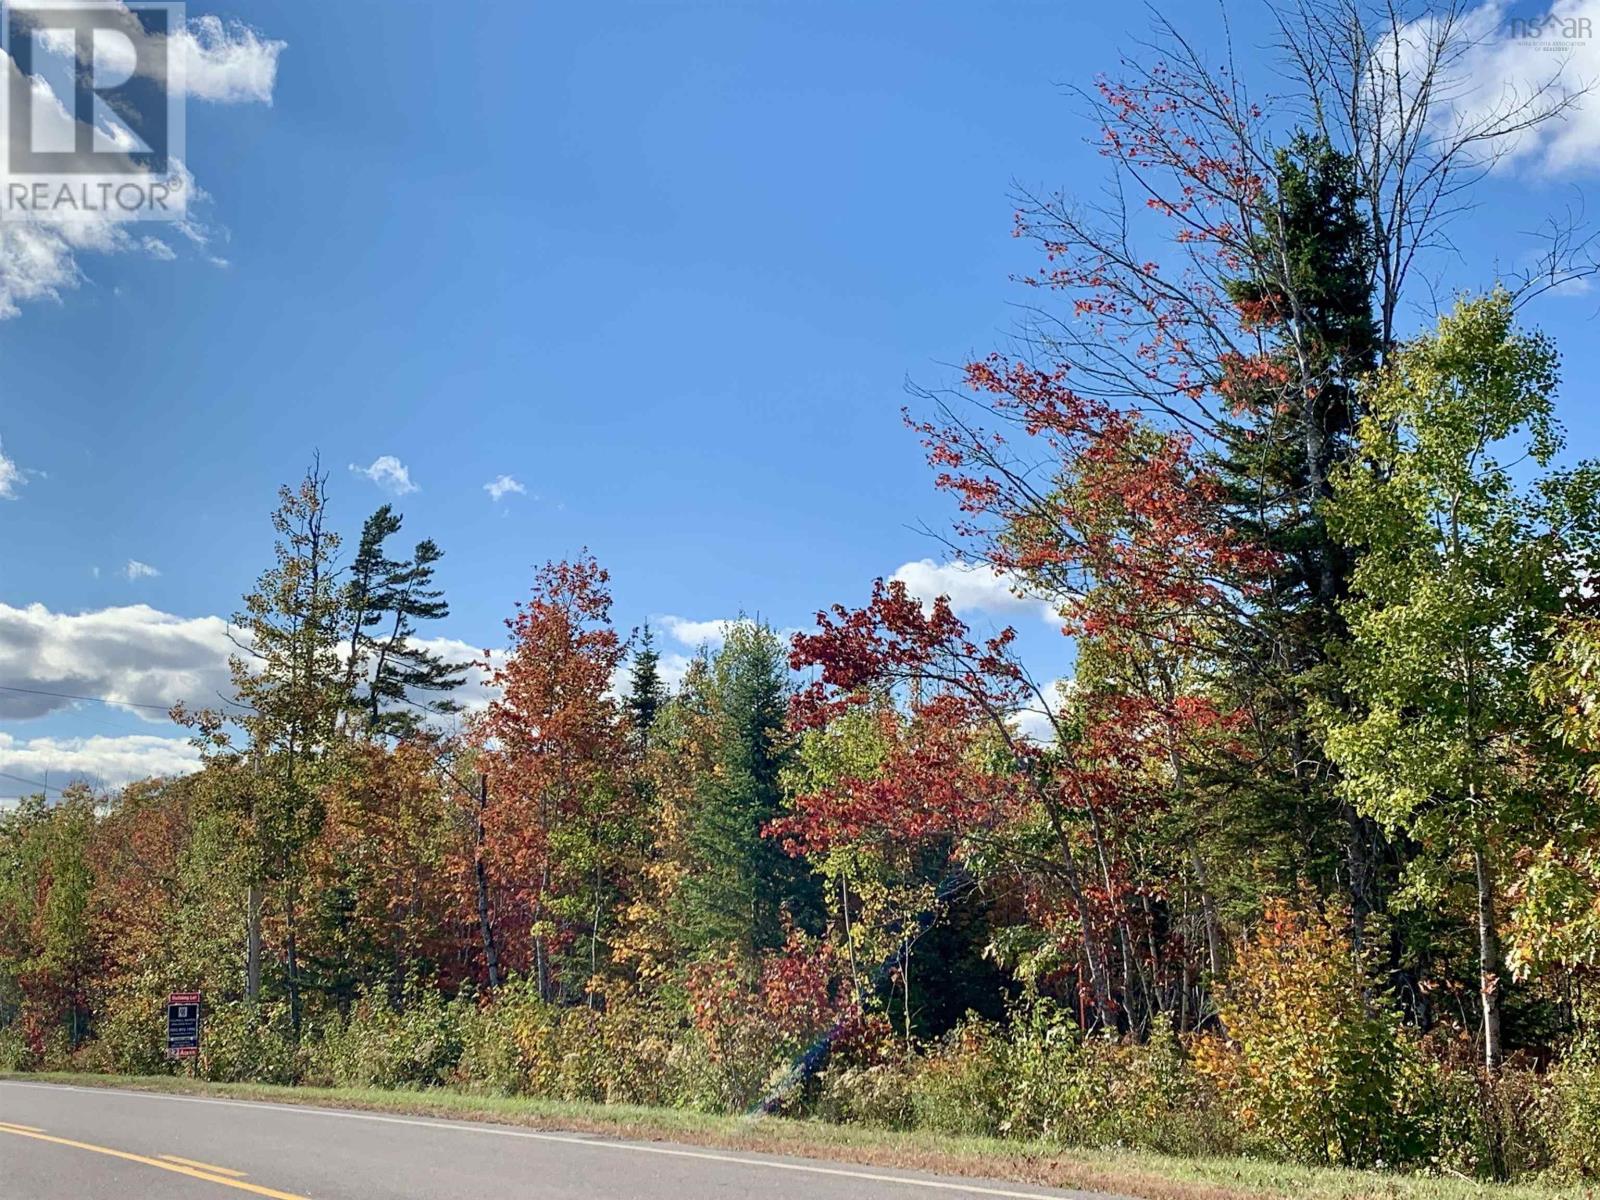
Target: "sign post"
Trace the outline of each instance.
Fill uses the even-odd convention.
[[[167,1003],[167,1054],[169,1058],[196,1060],[199,1054],[201,1023],[201,996],[199,992],[171,993]]]

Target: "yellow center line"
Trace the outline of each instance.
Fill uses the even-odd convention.
[[[34,1133],[41,1133],[45,1131],[36,1127],[29,1126],[11,1122],[0,1122],[0,1128],[16,1131]]]
[[[273,1189],[201,1170],[188,1166],[159,1159],[37,1132],[18,1126],[0,1125],[0,1133],[5,1133],[101,1154],[149,1166],[277,1200],[309,1200],[305,1197]]]
[[[235,1169],[218,1166],[169,1154],[161,1154],[160,1158],[166,1161],[180,1164],[198,1169],[232,1177],[243,1178],[247,1173]]]

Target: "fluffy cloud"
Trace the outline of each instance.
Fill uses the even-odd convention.
[[[161,573],[159,569],[137,560],[129,559],[124,569],[124,575],[130,581],[136,581],[141,579],[159,577]]]
[[[148,30],[124,4],[106,0],[99,7],[120,17],[119,32],[126,41],[110,38],[97,39],[94,49],[98,62],[107,73],[128,76],[141,68],[142,76],[181,91],[186,96],[217,103],[271,102],[279,57],[287,43],[266,38],[245,23],[208,14],[195,17],[165,35],[167,46],[161,47],[162,34]],[[60,57],[71,57],[77,48],[69,30],[46,27],[35,33],[35,44]],[[22,15],[30,5],[23,0],[13,6]]]
[[[0,719],[32,718],[72,707],[74,701],[63,696],[95,697],[126,705],[149,721],[164,721],[163,711],[177,700],[199,707],[214,706],[229,687],[227,659],[235,649],[225,621],[218,617],[180,618],[144,605],[124,606],[77,614],[57,613],[37,604],[22,609],[0,604],[0,678],[10,690],[0,689]]]
[[[658,652],[657,672],[668,693],[675,693],[681,685],[695,656],[678,652]],[[629,660],[622,663],[613,673],[608,690],[609,695],[619,700],[627,696],[631,690],[633,662]]]
[[[173,38],[174,49],[183,57],[183,76],[187,95],[218,103],[256,102],[271,105],[279,57],[286,42],[263,38],[258,31],[238,21],[224,22],[213,14],[191,19]]]
[[[669,614],[651,616],[651,624],[662,629],[674,640],[695,650],[705,645],[718,646],[725,640],[728,628],[735,622],[730,619],[706,620],[694,620]]]
[[[513,477],[509,475],[501,474],[493,480],[483,485],[483,489],[490,495],[491,499],[497,502],[509,494],[526,494],[526,489],[524,485]]]
[[[118,606],[80,614],[56,613],[37,603],[22,609],[0,604],[0,715],[0,720],[36,718],[73,707],[77,698],[98,698],[126,706],[151,722],[164,722],[166,709],[179,700],[191,707],[214,707],[230,693],[229,657],[241,652],[227,622],[219,617],[183,618],[143,605]],[[487,651],[457,638],[415,638],[414,643],[458,664],[471,664],[464,687],[453,696],[470,711],[481,709],[497,694],[490,682],[493,668],[504,661],[505,651]]]
[[[19,780],[48,782],[53,790],[79,780],[97,787],[116,787],[143,778],[186,774],[199,768],[199,753],[186,738],[143,735],[19,739],[0,730],[0,774],[17,778],[0,778],[0,795],[26,794],[30,788]]]
[[[1042,696],[1020,709],[1012,718],[1012,723],[1023,737],[1040,744],[1048,745],[1055,741],[1055,729],[1050,716],[1059,712],[1074,683],[1072,679],[1058,678],[1041,687]]]
[[[103,212],[61,223],[11,218],[0,224],[0,320],[18,315],[24,303],[59,299],[83,280],[82,255],[145,252],[161,259],[174,254],[170,245],[152,237],[135,235],[129,222]],[[173,35],[172,44],[190,96],[204,101],[270,103],[282,42],[268,40],[245,25],[207,16],[193,20]],[[22,83],[13,59],[0,52],[0,87],[26,86],[32,89],[40,119],[47,125],[53,120],[72,145],[70,127],[75,120],[60,98],[70,92],[71,73],[50,52],[37,55],[33,80]],[[186,216],[168,227],[202,248],[211,234],[199,221],[195,203],[206,196],[182,162],[173,165],[180,184],[174,199],[182,201]],[[96,131],[120,147],[132,145],[126,130],[102,122]],[[130,14],[125,31],[131,39],[146,36]],[[8,130],[0,127],[0,162],[7,153]],[[55,48],[70,55],[70,45]],[[81,177],[92,185],[96,176]]]
[[[407,466],[396,457],[391,455],[381,455],[365,468],[353,463],[349,466],[350,471],[361,476],[397,496],[409,494],[421,489],[412,481]]]
[[[435,653],[448,662],[468,666],[465,683],[450,696],[469,713],[480,711],[501,693],[491,683],[493,671],[504,664],[508,652],[501,650],[486,651],[482,648],[461,640],[447,637],[410,638],[409,645]]]
[[[894,572],[892,579],[904,583],[909,593],[929,606],[939,596],[948,597],[952,608],[957,614],[983,613],[992,615],[1033,614],[1046,621],[1054,621],[1056,616],[1044,601],[1028,595],[1014,576],[996,572],[989,567],[956,561],[942,563],[926,558],[904,564]]]
[[[1531,164],[1553,174],[1593,169],[1600,146],[1600,97],[1580,94],[1600,76],[1600,0],[1556,0],[1546,9],[1522,10],[1502,0],[1490,0],[1455,16],[1455,34],[1461,53],[1448,64],[1448,77],[1432,81],[1441,132],[1459,131],[1525,102],[1541,108],[1561,99],[1578,97],[1575,106],[1560,118],[1513,134],[1497,148],[1508,151],[1499,165],[1524,169]],[[1421,56],[1439,17],[1430,13],[1405,26],[1399,33],[1400,59],[1413,61],[1408,78],[1421,78]],[[1393,41],[1378,51],[1387,57]]]
[[[16,499],[17,491],[25,481],[22,471],[13,460],[6,456],[3,449],[3,443],[0,443],[0,499]]]

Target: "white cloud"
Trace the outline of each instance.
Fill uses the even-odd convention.
[[[141,244],[143,248],[149,256],[160,261],[171,261],[177,258],[176,253],[169,244],[156,237],[147,236],[142,239]]]
[[[663,629],[671,638],[688,647],[697,649],[703,645],[718,646],[725,640],[728,628],[735,622],[730,619],[706,620],[694,620],[669,614],[651,616],[650,623]]]
[[[926,558],[903,564],[894,573],[891,579],[905,583],[909,593],[928,607],[939,596],[947,596],[953,611],[959,615],[977,612],[993,615],[1018,613],[1035,614],[1045,621],[1053,622],[1057,619],[1049,606],[1039,598],[1027,595],[1015,575],[997,572],[990,567],[957,561],[942,563]]]
[[[15,499],[19,488],[26,482],[22,469],[11,459],[6,456],[3,450],[3,443],[0,443],[0,499]]]
[[[676,692],[683,682],[693,660],[692,656],[674,652],[667,652],[660,655],[657,665],[657,671],[665,687],[671,692]]]
[[[1590,278],[1581,276],[1562,280],[1549,289],[1551,295],[1567,297],[1580,297],[1592,293],[1595,289],[1595,284]]]
[[[169,34],[147,31],[125,4],[104,0],[97,7],[121,15],[119,32],[128,40],[98,38],[94,47],[97,63],[110,74],[131,75],[138,69],[143,77],[165,84],[191,98],[220,103],[255,102],[271,105],[279,57],[287,43],[263,37],[260,32],[240,21],[205,15],[192,18]],[[35,44],[58,56],[71,57],[76,48],[70,31],[46,27],[35,34]],[[27,0],[15,5],[19,12],[27,9]]]
[[[411,479],[408,468],[396,456],[382,454],[367,467],[361,467],[353,463],[349,467],[351,472],[364,477],[375,484],[397,496],[415,492],[421,489]]]
[[[754,622],[760,618],[741,617],[725,619],[697,620],[670,614],[652,614],[649,619],[650,626],[663,630],[672,640],[695,651],[704,647],[715,651],[723,644],[731,627],[742,622]],[[692,656],[662,653],[660,668],[664,677],[675,687],[688,667]],[[802,631],[791,626],[772,630],[779,641],[786,646],[793,636]]]
[[[129,581],[136,581],[141,579],[159,577],[161,573],[157,568],[137,560],[129,559],[125,567],[123,573]]]
[[[181,618],[144,605],[122,606],[78,614],[54,612],[37,603],[21,609],[0,603],[0,682],[15,690],[0,690],[0,719],[26,719],[71,708],[75,702],[65,696],[97,697],[121,704],[150,706],[131,710],[151,722],[165,721],[164,710],[178,700],[194,707],[216,706],[229,691],[228,656],[237,650],[228,635],[227,623],[219,617]]]
[[[0,720],[24,720],[72,709],[80,698],[97,698],[126,706],[148,721],[164,723],[166,710],[179,701],[191,708],[218,707],[232,692],[228,658],[242,653],[235,638],[244,636],[220,617],[183,618],[143,605],[120,606],[76,614],[54,612],[39,603],[21,609],[0,603],[0,685]],[[492,667],[504,662],[505,650],[488,651],[457,638],[431,637],[412,641],[454,663],[472,664],[464,686],[452,696],[470,712],[483,708],[497,693],[490,683]]]
[[[1023,738],[1045,745],[1055,742],[1055,728],[1051,719],[1052,714],[1059,714],[1075,682],[1068,678],[1058,678],[1041,687],[1042,696],[1033,698],[1032,703],[1019,710],[1012,718],[1012,723]]]
[[[491,481],[483,485],[483,489],[489,494],[492,500],[499,502],[506,494],[526,494],[526,489],[523,484],[510,475],[502,474]]]
[[[692,655],[669,651],[658,653],[657,672],[668,693],[676,693],[683,681],[693,660]],[[620,700],[628,695],[631,688],[632,672],[632,661],[628,660],[619,665],[613,673],[607,693],[615,699]]]
[[[218,103],[256,102],[271,105],[279,56],[287,44],[282,41],[263,38],[258,31],[238,21],[223,22],[218,16],[208,14],[189,20],[173,39],[174,46],[183,56],[182,72],[187,95]]]
[[[1533,98],[1546,89],[1536,106],[1577,94],[1600,79],[1600,0],[1556,0],[1546,10],[1515,10],[1503,0],[1490,0],[1457,16],[1457,36],[1463,53],[1450,65],[1450,78],[1434,81],[1433,90],[1441,99],[1437,112],[1443,130],[1462,127]],[[1600,147],[1600,95],[1585,95],[1563,116],[1511,136],[1498,147],[1509,151],[1499,165],[1525,170],[1530,163],[1551,174],[1595,168]],[[1419,58],[1436,16],[1422,16],[1401,31],[1402,57]],[[1421,70],[1411,70],[1411,78],[1420,78]]]
[[[461,704],[468,713],[479,711],[500,695],[499,690],[491,684],[493,668],[503,665],[508,653],[503,650],[487,650],[459,639],[442,637],[413,638],[408,641],[408,645],[433,652],[450,663],[468,666],[463,687],[450,694],[450,698]]]
[[[451,698],[461,704],[467,714],[477,713],[502,694],[491,682],[493,671],[504,665],[509,655],[507,650],[483,650],[467,642],[447,637],[412,639],[412,644],[430,650],[455,663],[470,664],[463,687],[452,694]],[[656,668],[668,691],[675,691],[681,684],[693,659],[692,655],[675,652],[662,652]],[[632,670],[631,661],[625,661],[614,671],[607,690],[615,700],[628,694]]]
[[[176,255],[164,241],[130,232],[130,221],[103,211],[60,222],[13,218],[0,223],[0,319],[18,316],[23,304],[57,300],[84,281],[80,258],[86,255],[142,252],[163,258]],[[173,36],[173,45],[182,51],[173,77],[188,76],[187,92],[198,99],[225,102],[250,101],[270,103],[281,42],[271,41],[238,22],[226,24],[210,15],[193,20]],[[29,82],[20,81],[15,62],[0,52],[0,87],[29,86],[36,100],[36,116],[72,144],[74,119],[60,98],[70,91],[70,72],[58,70],[48,52],[35,57],[36,74]],[[167,227],[203,247],[213,234],[198,219],[199,207],[208,197],[181,160],[173,163],[173,173],[181,183],[170,200],[182,215]],[[103,122],[95,128],[114,145],[132,145],[126,131]],[[92,173],[77,176],[89,188],[100,182],[124,182],[126,177]],[[130,14],[125,32],[133,39],[147,36]],[[7,152],[8,129],[0,128],[0,161]],[[69,81],[53,86],[46,78]]]
[[[0,730],[0,773],[51,785],[50,795],[71,782],[82,781],[98,787],[116,787],[143,778],[186,774],[199,768],[200,754],[187,738],[143,735],[19,739]],[[13,779],[0,778],[0,794],[28,794],[29,786]]]

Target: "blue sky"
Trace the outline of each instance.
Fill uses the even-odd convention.
[[[448,4],[237,0],[188,10],[242,22],[276,68],[267,95],[189,103],[187,162],[207,194],[205,243],[167,236],[174,254],[77,252],[76,276],[0,321],[0,450],[26,475],[0,507],[0,606],[33,606],[41,649],[0,646],[0,679],[151,699],[176,675],[140,675],[139,644],[166,670],[207,640],[269,558],[272,493],[321,451],[339,523],[352,533],[375,505],[393,498],[411,535],[439,541],[453,615],[442,635],[490,646],[537,563],[589,546],[612,572],[621,626],[669,614],[697,622],[756,612],[779,627],[803,625],[821,604],[862,599],[872,579],[942,550],[916,528],[946,515],[900,413],[907,382],[948,383],[954,363],[1004,343],[1030,252],[1010,236],[1012,182],[1085,191],[1103,177],[1068,85],[1085,85],[1147,33],[1147,15],[1133,5],[812,3]],[[106,705],[0,706],[0,771],[30,778],[168,759],[142,742],[86,751],[82,739],[177,737],[176,731]],[[1521,253],[1517,233],[1591,181],[1585,157],[1498,173],[1456,230],[1463,254],[1440,261],[1445,287],[1482,284]],[[1578,451],[1600,451],[1600,425],[1587,398],[1594,296],[1543,301],[1530,313],[1569,353],[1564,411]],[[978,619],[1018,619],[1042,674],[1061,671],[1067,648],[1033,615],[995,600]],[[1162,9],[1207,45],[1220,45],[1219,5],[1180,3]],[[1248,65],[1265,39],[1258,4],[1229,4],[1236,51]],[[398,497],[348,467],[395,457],[416,489]],[[155,640],[129,640],[116,611],[149,606],[133,623]],[[484,486],[505,474],[525,488],[493,499]],[[63,619],[101,615],[60,637]]]

